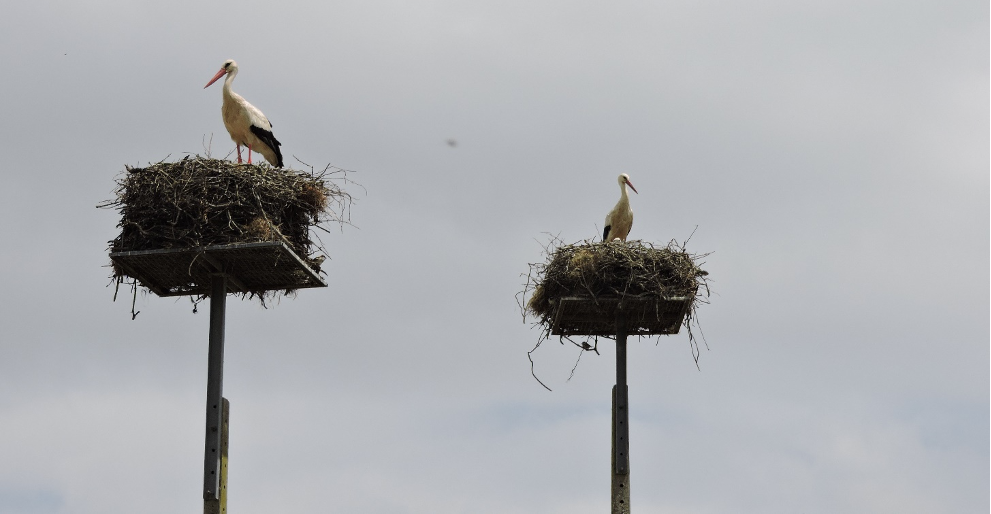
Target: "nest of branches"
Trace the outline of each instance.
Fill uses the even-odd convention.
[[[586,241],[576,244],[566,244],[548,249],[549,262],[532,264],[526,289],[532,292],[525,308],[539,319],[539,323],[549,325],[554,311],[554,300],[564,297],[585,297],[591,299],[626,296],[645,298],[690,297],[697,303],[700,299],[699,289],[702,285],[708,293],[705,277],[709,274],[700,268],[698,261],[706,255],[693,255],[674,242],[662,247],[640,241],[617,241],[600,243]]]
[[[588,240],[575,244],[565,244],[554,238],[545,249],[547,262],[531,263],[524,289],[518,296],[525,320],[529,313],[544,333],[530,354],[552,335],[556,323],[562,342],[566,340],[585,351],[597,351],[597,336],[613,337],[602,331],[602,324],[597,321],[577,321],[578,326],[599,328],[589,331],[562,329],[560,309],[564,300],[598,304],[603,308],[610,303],[615,307],[617,301],[675,301],[684,306],[673,319],[674,325],[667,325],[663,331],[643,331],[638,333],[657,334],[676,332],[680,323],[688,329],[694,359],[698,365],[698,345],[691,328],[699,304],[707,302],[709,291],[706,272],[700,266],[705,255],[692,254],[674,241],[664,246],[656,246],[648,242],[630,241],[595,242]],[[589,336],[585,341],[575,342],[569,334]],[[571,328],[576,326],[573,318]]]
[[[120,234],[108,244],[110,252],[186,248],[269,241],[282,241],[316,270],[324,257],[315,253],[324,250],[311,228],[326,230],[322,223],[349,223],[351,196],[337,184],[347,182],[346,171],[328,166],[322,171],[298,171],[287,168],[277,169],[265,164],[240,164],[225,160],[188,156],[177,162],[161,162],[144,167],[130,167],[116,180],[115,197],[97,207],[118,209]],[[122,281],[125,274],[116,264],[113,269],[113,278]]]

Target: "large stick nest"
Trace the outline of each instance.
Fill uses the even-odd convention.
[[[697,261],[705,256],[691,255],[682,247],[672,243],[660,248],[641,241],[616,241],[600,243],[585,241],[577,244],[566,244],[548,249],[549,262],[532,264],[526,291],[533,291],[525,308],[538,318],[539,323],[549,326],[554,312],[554,300],[564,297],[583,297],[591,299],[627,296],[646,298],[691,297],[698,303],[700,285],[704,286],[708,273],[700,268]]]
[[[709,295],[708,273],[701,268],[702,259],[709,254],[692,254],[674,241],[665,246],[658,247],[649,242],[637,241],[594,242],[589,240],[574,244],[566,244],[555,238],[545,247],[547,262],[531,263],[525,286],[518,296],[525,321],[528,314],[535,318],[534,325],[541,328],[542,334],[536,345],[528,354],[533,372],[532,354],[543,341],[551,337],[557,308],[563,298],[576,298],[599,302],[606,300],[635,298],[639,300],[681,298],[690,298],[690,306],[686,311],[683,325],[687,328],[694,361],[698,366],[699,348],[692,330],[692,324],[697,324],[696,310],[700,303],[707,303]],[[577,342],[562,334],[561,342],[568,341],[581,349],[579,356],[586,351],[597,352],[598,336],[588,336],[585,341]],[[547,388],[534,373],[534,378]]]
[[[349,223],[351,198],[338,184],[348,182],[345,170],[329,166],[322,171],[298,171],[287,168],[277,169],[265,164],[241,164],[225,160],[188,156],[177,162],[161,162],[144,167],[129,167],[116,181],[115,198],[98,206],[120,211],[120,234],[108,244],[110,252],[182,248],[267,241],[283,241],[312,267],[318,270],[323,257],[315,253],[324,250],[311,228],[326,230],[324,223]],[[113,276],[119,283],[126,273],[114,265]]]

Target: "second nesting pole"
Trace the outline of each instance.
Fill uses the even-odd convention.
[[[627,331],[625,311],[621,307],[616,310],[616,382],[612,391],[612,455],[611,514],[630,514],[629,423],[627,371]]]
[[[611,514],[630,514],[629,403],[627,376],[627,339],[630,334],[641,336],[677,334],[681,325],[692,305],[692,296],[678,296],[651,298],[628,296],[598,297],[563,297],[554,300],[555,310],[551,331],[553,335],[571,336],[575,335],[616,337],[616,382],[612,390]]]
[[[614,241],[599,243],[586,241],[578,244],[561,245],[547,252],[550,259],[546,264],[531,264],[525,294],[532,291],[524,309],[524,321],[527,313],[534,314],[545,331],[541,337],[559,336],[577,344],[569,337],[578,336],[614,339],[616,343],[616,382],[612,389],[611,466],[611,514],[630,514],[630,433],[629,394],[627,382],[627,336],[655,336],[677,334],[682,326],[691,322],[699,290],[708,273],[698,267],[696,261],[699,257],[688,253],[673,242],[663,248],[639,241]],[[583,351],[597,351],[598,339],[593,347],[588,339],[580,345]]]

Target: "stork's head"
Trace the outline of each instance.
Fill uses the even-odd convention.
[[[211,85],[223,76],[228,74],[232,75],[236,74],[238,68],[236,62],[231,59],[227,59],[223,64],[221,68],[217,73],[204,87],[205,88]]]
[[[634,192],[638,194],[638,192],[630,181],[629,175],[625,173],[621,173],[618,178],[618,182],[622,188],[623,187],[628,185]]]

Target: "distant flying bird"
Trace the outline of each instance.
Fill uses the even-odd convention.
[[[226,74],[227,78],[224,83],[222,113],[224,124],[232,139],[237,144],[238,163],[242,163],[241,154],[241,145],[248,146],[248,163],[251,164],[251,154],[253,150],[263,155],[268,162],[280,169],[283,165],[283,159],[279,148],[281,144],[273,135],[271,124],[262,112],[232,90],[231,85],[238,71],[238,66],[234,60],[226,60],[219,71],[204,87],[208,87]]]
[[[636,193],[638,193],[626,173],[619,174],[618,181],[621,191],[621,196],[615,207],[606,215],[603,237],[603,241],[610,241],[618,238],[623,241],[625,241],[632,227],[633,219],[633,212],[630,206],[628,194],[626,188],[628,186]]]
[[[447,145],[453,148],[454,148],[458,146],[458,142],[456,139],[450,138],[446,140]]]

